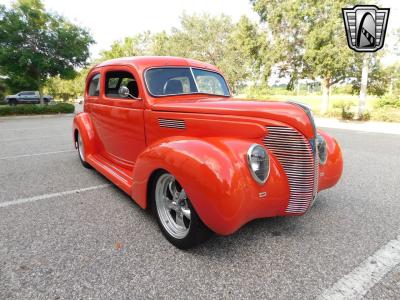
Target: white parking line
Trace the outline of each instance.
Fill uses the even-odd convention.
[[[20,155],[10,156],[0,157],[0,160],[14,159],[18,158],[22,158],[36,156],[49,155],[53,154],[66,153],[70,152],[74,152],[77,150],[64,150],[62,151],[46,152],[42,153],[38,153],[30,154]]]
[[[111,184],[104,184],[102,185],[92,186],[90,187],[61,192],[48,194],[41,195],[32,197],[19,199],[0,203],[0,208],[4,208],[7,207],[26,203],[35,202],[41,200],[43,200],[68,195],[99,189],[106,188],[111,186]]]
[[[382,247],[371,256],[369,257],[351,272],[338,281],[329,289],[324,292],[318,299],[321,300],[362,299],[374,285],[378,282],[397,265],[400,264],[400,234],[396,239],[392,240]]]

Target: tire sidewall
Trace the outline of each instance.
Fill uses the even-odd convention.
[[[89,163],[87,163],[81,155],[81,153],[79,143],[80,134],[78,130],[78,132],[76,138],[76,142],[78,154],[79,159],[81,163],[85,168],[89,168],[90,169],[92,168]],[[83,147],[83,151],[85,151],[84,145]],[[83,144],[83,139],[82,141],[82,146]]]
[[[203,223],[200,219],[191,203],[189,199],[186,199],[191,212],[191,217],[189,231],[185,237],[181,239],[177,239],[170,234],[168,232],[164,227],[160,219],[159,214],[157,209],[157,205],[155,197],[155,192],[158,181],[163,174],[169,174],[165,171],[160,171],[152,182],[151,193],[151,209],[157,220],[158,225],[165,238],[173,245],[180,249],[188,249],[193,247],[207,239],[210,235],[210,231]]]

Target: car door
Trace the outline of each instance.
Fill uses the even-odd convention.
[[[27,103],[28,99],[28,92],[20,92],[18,95],[18,102],[22,104],[23,104]]]
[[[100,71],[100,91],[99,96],[95,101],[91,101],[91,116],[99,139],[104,149],[103,155],[107,158],[124,166],[133,166],[137,157],[145,148],[144,115],[144,102],[140,99],[125,98],[119,95],[118,90],[123,85],[130,87],[130,93],[139,98],[143,93],[137,82],[138,74],[132,67],[118,66],[107,66]]]
[[[31,97],[31,102],[34,103],[40,103],[40,96],[39,92],[32,92]]]
[[[37,103],[37,96],[35,92],[27,92],[26,98],[25,98],[27,103]]]

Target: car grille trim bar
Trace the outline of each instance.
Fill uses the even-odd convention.
[[[277,159],[284,170],[289,182],[290,193],[289,202],[285,212],[299,214],[305,213],[311,205],[316,193],[316,189],[318,173],[318,165],[311,143],[299,132],[293,128],[282,126],[267,126],[268,134],[263,140],[263,144],[268,148]]]

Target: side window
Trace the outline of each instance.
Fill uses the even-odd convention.
[[[105,92],[107,97],[112,98],[122,98],[119,94],[119,90],[121,86],[125,86],[129,89],[129,93],[133,96],[137,98],[139,97],[139,93],[138,86],[137,82],[132,74],[128,72],[124,71],[110,71],[112,72],[107,72],[106,77],[106,88]]]
[[[92,77],[89,84],[88,93],[89,96],[99,96],[100,88],[100,74],[96,74],[96,75]]]

